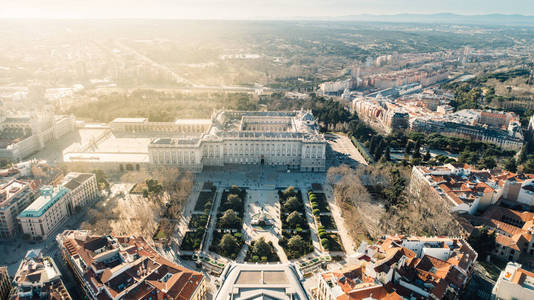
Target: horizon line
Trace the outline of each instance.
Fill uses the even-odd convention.
[[[353,14],[333,15],[311,16],[271,17],[262,16],[238,18],[228,18],[224,17],[220,18],[186,18],[182,17],[176,18],[172,17],[136,16],[98,17],[59,17],[46,16],[40,17],[18,16],[0,16],[0,20],[173,20],[196,21],[283,21],[316,20],[349,17],[367,16],[376,17],[384,16],[385,17],[391,17],[408,15],[421,16],[449,15],[463,17],[489,16],[526,17],[534,17],[534,15],[515,13],[500,13],[496,12],[492,13],[464,13],[442,12],[429,13],[411,12],[406,12],[404,13],[365,13]]]

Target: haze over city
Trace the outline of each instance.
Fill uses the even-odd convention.
[[[139,1],[19,0],[0,3],[0,300],[135,299],[234,300],[257,299],[289,300],[534,299],[534,2],[523,0],[496,1],[492,0],[273,0],[177,0]]]
[[[402,13],[419,14],[451,13],[462,14],[511,14],[534,15],[531,1],[525,0],[498,1],[494,0],[449,0],[445,1],[431,0],[296,0],[287,1],[277,0],[272,1],[250,0],[182,0],[174,1],[170,0],[150,1],[146,0],[136,1],[119,0],[107,1],[102,0],[88,1],[50,0],[45,1],[33,0],[23,0],[19,1],[4,1],[0,17],[9,18],[131,18],[180,19],[235,19],[239,20],[262,19],[281,19],[331,17],[365,14],[398,14]]]

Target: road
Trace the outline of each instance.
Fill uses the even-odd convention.
[[[362,155],[358,150],[353,144],[349,137],[339,134],[330,133],[325,135],[332,150],[334,156],[331,159],[331,165],[346,164],[355,167],[361,164],[366,165],[368,164]]]

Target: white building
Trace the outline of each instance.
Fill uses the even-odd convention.
[[[78,210],[91,203],[98,197],[98,188],[95,174],[89,173],[81,173],[71,172],[66,175],[61,184],[56,187],[48,186],[41,188],[41,195],[17,216],[24,233],[30,235],[32,239],[40,238],[45,239],[65,221]]]
[[[19,229],[16,219],[19,213],[29,205],[30,205],[35,198],[35,194],[30,184],[26,182],[18,180],[13,180],[8,183],[0,186],[0,239],[11,239],[15,237]]]
[[[5,159],[19,161],[44,148],[47,143],[53,140],[57,139],[74,130],[75,124],[75,120],[74,116],[57,116],[49,110],[45,109],[44,111],[31,114],[27,116],[8,117],[4,114],[0,116],[0,159]]]
[[[61,274],[55,263],[51,257],[43,257],[40,249],[33,249],[28,251],[21,263],[14,277],[13,284],[15,291],[10,299],[55,299],[70,300],[71,298],[61,279]]]
[[[231,299],[235,300],[256,299],[297,300],[309,300],[308,296],[303,286],[303,277],[293,264],[243,264],[233,263],[228,265],[220,276],[221,286],[215,297],[215,300],[226,300]]]
[[[83,173],[71,172],[66,175],[61,185],[69,190],[67,197],[68,197],[68,202],[69,214],[72,215],[75,210],[83,207],[97,199],[98,195],[98,188],[96,179],[96,175],[92,173]]]
[[[492,299],[501,300],[528,299],[534,299],[534,273],[522,269],[520,264],[511,262],[509,262],[506,267],[501,273],[492,291]]]
[[[150,163],[154,165],[169,165],[182,167],[195,171],[200,171],[205,166],[223,166],[229,164],[261,164],[279,166],[289,169],[314,172],[325,172],[326,142],[322,134],[319,134],[317,125],[313,116],[310,112],[249,112],[223,111],[217,113],[212,117],[211,124],[206,132],[194,136],[159,138],[154,139],[148,147]]]
[[[33,239],[46,239],[50,233],[54,231],[58,226],[64,222],[69,214],[68,205],[67,194],[69,190],[60,186],[56,187],[46,186],[41,189],[41,195],[34,202],[21,212],[17,218],[21,224],[24,234],[28,234]]]

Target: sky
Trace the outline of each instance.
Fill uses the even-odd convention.
[[[0,18],[154,18],[177,19],[289,19],[295,17],[326,17],[365,14],[431,13],[485,14],[492,13],[534,15],[534,0],[0,0]]]

